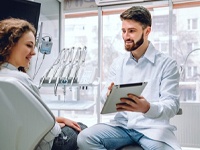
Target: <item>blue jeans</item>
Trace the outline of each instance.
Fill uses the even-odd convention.
[[[79,150],[113,150],[118,149],[130,144],[134,145],[134,144],[138,145],[139,143],[143,149],[148,150],[174,150],[170,146],[163,142],[157,141],[150,139],[142,134],[133,129],[127,129],[120,127],[116,126],[112,126],[105,124],[97,124],[84,130],[78,135],[77,143],[79,148]]]
[[[61,129],[61,134],[59,134],[59,136],[54,139],[54,144],[53,142],[52,150],[76,150],[78,149],[77,144],[77,137],[79,133],[79,132],[72,128],[67,126],[66,126]],[[83,130],[88,127],[87,126],[79,122],[78,123],[80,126],[82,130]]]

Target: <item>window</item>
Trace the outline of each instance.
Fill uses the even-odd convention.
[[[186,77],[187,75],[187,78],[195,77],[197,74],[197,66],[187,66],[186,71],[187,69]]]
[[[80,73],[79,80],[84,74],[85,80],[83,81],[87,80],[91,80],[91,84],[94,80],[97,80],[98,69],[98,20],[97,13],[96,11],[88,13],[88,12],[75,13],[71,14],[65,14],[64,27],[64,36],[65,34],[64,41],[64,47],[66,48],[70,48],[74,47],[75,49],[74,53],[76,52],[78,47],[83,48],[84,46],[88,47],[86,49],[87,52],[85,60],[84,65],[81,69],[85,69],[84,70],[80,70],[81,74]],[[87,85],[83,86],[79,89],[77,89],[77,85],[73,86],[72,90],[70,91],[71,90],[67,87],[66,89],[67,95],[68,98],[72,97],[73,99],[77,101],[77,100],[82,101],[82,103],[86,105],[85,101],[96,102],[97,95],[98,91],[97,92],[98,88],[97,86],[89,86],[86,84]],[[84,122],[85,122],[85,118],[88,118],[87,124],[88,126],[97,123],[97,118],[96,108],[97,103],[95,106],[94,104],[94,106],[84,110],[76,111],[70,112],[72,111],[66,111],[64,112],[72,115],[67,117],[74,117],[74,115],[78,114],[76,120],[79,120],[83,122],[82,119],[84,118]],[[95,78],[94,79],[89,79],[89,75],[94,73]],[[83,117],[81,116],[84,115],[90,115],[90,117]]]
[[[169,14],[168,7],[163,8],[165,9],[160,10],[161,9],[156,9],[155,8],[155,12],[157,10],[158,12],[158,10],[160,11],[160,15],[159,13],[156,15],[152,17],[153,23],[152,21],[153,25],[153,31],[156,32],[161,32],[167,34],[169,34],[169,18],[170,20]],[[171,19],[174,20],[170,23],[172,23],[172,30],[175,31],[176,29],[176,17],[173,13],[173,15]],[[162,15],[163,14],[165,15]]]
[[[198,75],[200,60],[200,51],[196,51],[192,58],[185,62],[188,54],[194,49],[199,48],[200,36],[200,32],[198,29],[198,22],[199,18],[190,18],[197,15],[200,7],[200,2],[195,2],[189,5],[182,3],[173,2],[173,12],[170,7],[168,1],[154,1],[154,4],[147,2],[141,4],[147,7],[150,11],[152,15],[153,22],[152,23],[152,31],[149,37],[150,40],[157,49],[162,52],[170,55],[177,60],[179,66],[184,66],[184,73],[180,75],[185,77],[181,79],[180,89],[181,97],[181,101],[196,100],[196,87],[194,86],[199,79],[196,77]],[[124,48],[124,44],[123,40],[121,36],[121,21],[119,15],[127,8],[131,5],[121,5],[119,6],[107,6],[100,9],[102,16],[98,16],[97,11],[88,13],[79,12],[65,15],[65,38],[64,43],[65,47],[68,47],[80,45],[86,45],[88,48],[87,61],[87,65],[98,66],[98,56],[100,53],[101,63],[100,65],[103,69],[100,71],[102,79],[101,83],[103,87],[106,76],[113,59],[119,55],[125,52]],[[98,21],[100,21],[102,32],[102,38],[98,33]],[[98,41],[102,41],[102,48],[100,52],[98,52]],[[188,86],[182,86],[182,83],[186,84]]]
[[[198,42],[188,42],[187,45],[187,49],[191,51],[197,48],[198,48]]]
[[[198,19],[196,18],[192,19],[189,19],[187,20],[188,24],[188,30],[196,30],[198,27]]]
[[[156,49],[164,53],[169,54],[169,45],[167,41],[166,42],[162,41],[164,42],[159,41],[161,42],[154,42],[154,47],[155,45]]]
[[[186,90],[186,97],[187,101],[195,101],[196,99],[196,90],[194,89],[190,89]]]

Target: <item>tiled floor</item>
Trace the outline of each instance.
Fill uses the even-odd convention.
[[[186,147],[182,147],[182,150],[200,150],[200,148],[192,148]]]

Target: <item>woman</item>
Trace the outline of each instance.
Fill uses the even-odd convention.
[[[31,59],[35,54],[35,41],[36,31],[32,24],[24,20],[14,18],[10,18],[0,21],[0,77],[3,73],[3,75],[11,76],[16,78],[31,88],[34,92],[40,96],[38,89],[26,72],[29,67]],[[61,117],[55,117],[56,123],[54,127],[45,137],[38,146],[38,150],[66,150],[72,150],[77,149],[76,139],[79,132],[86,127],[84,124],[80,123]],[[62,137],[68,135],[67,141]]]

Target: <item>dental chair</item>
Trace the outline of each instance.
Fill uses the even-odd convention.
[[[0,76],[0,150],[34,150],[38,144],[43,138],[53,127],[55,123],[54,117],[50,110],[46,106],[41,100],[32,90],[21,83],[16,78],[8,77],[4,77]]]

